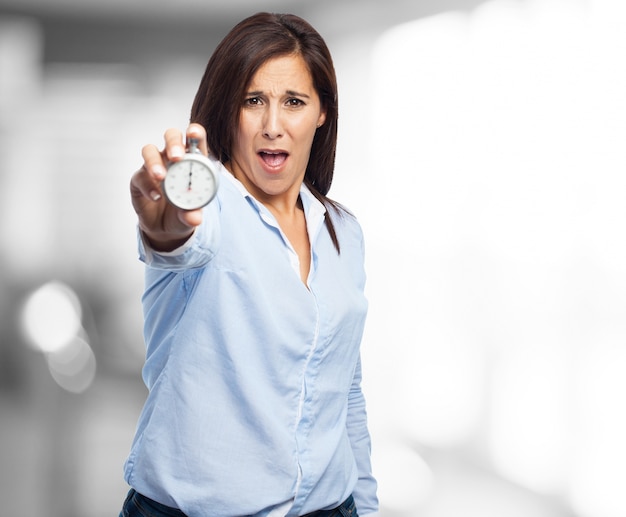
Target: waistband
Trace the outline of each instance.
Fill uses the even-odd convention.
[[[133,500],[134,504],[149,511],[154,515],[166,517],[187,517],[181,510],[164,505],[147,497],[131,488],[127,497],[127,501]],[[300,517],[358,517],[356,511],[354,500],[351,494],[340,506],[330,510],[321,510],[309,513]]]
[[[310,513],[301,517],[358,517],[357,514],[355,505],[354,500],[351,494],[341,505],[333,509],[329,510],[321,510]]]

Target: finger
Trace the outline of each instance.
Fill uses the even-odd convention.
[[[207,137],[205,128],[201,125],[197,123],[191,123],[187,130],[187,142],[191,138],[196,138],[199,142],[199,149],[204,155],[208,155],[207,141]]]
[[[200,225],[202,221],[202,212],[201,208],[196,210],[179,210],[179,220],[184,224],[189,227],[195,227]]]
[[[144,161],[144,168],[153,178],[154,185],[162,180],[165,176],[166,170],[162,155],[155,145],[150,144],[142,147],[142,157]]]
[[[171,128],[166,131],[164,136],[165,142],[165,156],[171,161],[178,161],[185,153],[185,146],[183,140],[183,135],[181,131],[175,128]]]
[[[154,179],[147,170],[145,166],[142,166],[139,170],[135,172],[131,178],[130,186],[131,192],[131,197],[135,200],[140,197],[147,198],[153,201],[157,201],[161,199],[162,195],[161,194],[159,182]]]

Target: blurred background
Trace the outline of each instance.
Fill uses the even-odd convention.
[[[0,514],[15,517],[108,517],[118,514],[127,489],[121,475],[145,392],[140,375],[144,352],[141,307],[143,270],[136,257],[134,218],[127,187],[145,142],[160,145],[165,128],[186,126],[190,105],[207,60],[218,41],[241,18],[261,10],[297,13],[321,31],[334,55],[340,89],[340,135],[335,182],[330,194],[357,213],[366,234],[370,313],[363,345],[365,385],[383,517],[623,517],[626,455],[626,203],[626,96],[626,4],[621,0],[255,0],[151,2],[144,0],[0,0]]]

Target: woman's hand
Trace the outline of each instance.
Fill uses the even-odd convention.
[[[184,243],[192,234],[196,226],[200,225],[202,218],[202,209],[188,211],[180,209],[169,203],[163,194],[161,184],[166,172],[166,163],[177,161],[186,153],[182,132],[176,129],[168,129],[164,134],[165,144],[164,149],[160,152],[155,145],[147,145],[142,149],[143,165],[131,178],[130,187],[131,198],[134,209],[138,216],[139,226],[152,248],[157,251],[172,251]],[[197,138],[200,143],[199,148],[206,156],[207,152],[206,139],[206,131],[201,125],[193,123],[187,130],[186,138]]]

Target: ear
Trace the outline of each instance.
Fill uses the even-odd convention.
[[[320,115],[317,122],[317,128],[319,128],[325,123],[326,117],[326,111],[322,111],[320,114]]]

